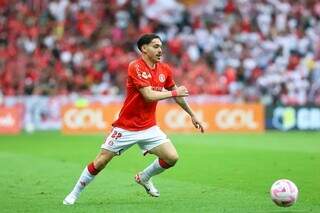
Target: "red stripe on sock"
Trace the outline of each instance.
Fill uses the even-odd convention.
[[[90,163],[87,167],[88,170],[91,175],[96,175],[101,171],[97,170],[94,166],[94,163],[92,163],[94,162]]]
[[[162,159],[159,158],[159,163],[162,168],[168,169],[169,168],[173,166],[170,165]]]

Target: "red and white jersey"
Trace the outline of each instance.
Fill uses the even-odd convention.
[[[167,89],[173,87],[175,84],[173,80],[171,68],[166,64],[160,62],[156,64],[154,69],[149,68],[148,66],[142,58],[130,62],[128,69],[128,77],[126,86],[127,88],[127,96],[120,112],[119,117],[112,125],[115,127],[119,127],[124,129],[129,130],[137,131],[146,129],[156,125],[156,118],[155,114],[157,103],[157,101],[150,102],[146,102],[143,97],[139,90],[139,89],[144,87],[151,86],[153,90],[162,91],[163,87]]]

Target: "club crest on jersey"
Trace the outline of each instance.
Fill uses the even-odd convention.
[[[160,74],[159,76],[159,80],[161,83],[165,82],[165,75],[164,74]]]

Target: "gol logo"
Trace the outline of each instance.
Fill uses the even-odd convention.
[[[240,129],[244,128],[253,130],[258,128],[259,127],[258,123],[254,120],[254,111],[249,109],[246,110],[242,109],[225,109],[218,111],[218,112],[215,117],[215,121],[217,126],[221,129]]]
[[[71,129],[88,129],[90,128],[105,129],[107,126],[106,122],[103,119],[103,113],[101,110],[97,109],[92,109],[88,108],[82,109],[75,109],[73,108],[67,111],[66,111],[63,118],[64,118],[64,122],[67,127]]]
[[[1,107],[0,105],[0,134],[4,133],[5,134],[15,134],[20,132],[21,128],[21,110],[22,110],[20,106],[8,107]]]
[[[192,128],[193,126],[192,122],[189,119],[189,115],[186,113],[180,110],[176,109],[172,109],[167,112],[164,117],[165,123],[169,128],[173,129]],[[208,124],[204,122],[203,115],[202,111],[194,111],[195,115],[203,125],[204,128],[206,129],[208,126]]]
[[[16,121],[14,117],[13,118],[12,114],[9,113],[3,116],[0,116],[0,127],[5,128],[13,128],[11,127],[15,126]]]

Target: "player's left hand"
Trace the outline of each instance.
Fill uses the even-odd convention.
[[[204,133],[204,129],[202,125],[198,119],[194,116],[192,116],[191,119],[194,126],[198,129],[200,129],[201,133]]]

